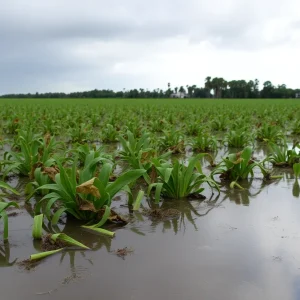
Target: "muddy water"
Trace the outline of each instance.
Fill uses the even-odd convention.
[[[281,181],[263,185],[262,180],[254,180],[249,189],[244,191],[230,190],[223,186],[221,196],[211,196],[208,189],[206,201],[165,201],[159,205],[163,208],[177,208],[180,212],[180,218],[160,221],[150,219],[140,213],[132,214],[131,222],[124,228],[116,229],[116,237],[112,239],[92,234],[79,228],[77,224],[60,225],[60,229],[91,247],[91,251],[70,251],[47,258],[30,271],[18,266],[17,262],[27,258],[33,253],[39,252],[39,244],[32,241],[30,208],[21,201],[22,209],[20,215],[9,218],[9,244],[0,247],[1,299],[127,299],[168,299],[172,300],[193,299],[239,299],[284,299],[291,300],[300,298],[300,198],[291,175],[287,173]],[[127,215],[128,209],[122,206],[124,198],[122,194],[114,204],[119,211]],[[126,247],[134,251],[123,258],[117,256],[114,251]],[[154,208],[153,204],[145,199],[142,206]]]
[[[166,200],[158,206],[145,197],[142,204],[144,208],[178,209],[181,213],[177,219],[154,220],[138,212],[129,212],[124,195],[118,195],[113,205],[120,213],[130,218],[129,224],[122,228],[111,228],[117,232],[114,239],[93,234],[80,228],[79,224],[69,221],[55,229],[46,223],[44,230],[50,232],[61,230],[92,248],[91,251],[72,250],[47,258],[30,271],[19,266],[18,262],[28,258],[32,254],[40,251],[40,244],[31,239],[32,212],[33,198],[27,206],[22,196],[19,201],[21,208],[19,215],[9,217],[9,244],[0,243],[0,253],[1,299],[17,300],[22,299],[101,299],[146,300],[150,299],[179,300],[211,300],[284,299],[289,300],[300,299],[300,205],[299,188],[289,170],[277,169],[276,174],[285,174],[281,180],[265,184],[260,178],[240,183],[247,189],[243,191],[231,190],[226,185],[222,186],[220,195],[212,195],[209,189],[205,190],[206,201],[186,200],[178,201]],[[10,184],[22,192],[26,182],[12,177]],[[267,155],[267,149],[258,147],[254,156],[261,160]],[[123,258],[116,255],[115,251],[125,247],[133,251]],[[229,150],[224,149],[216,155],[216,162],[220,160]],[[209,172],[209,168],[204,168],[205,173]],[[192,154],[187,150],[187,157]],[[202,165],[208,165],[205,160]]]

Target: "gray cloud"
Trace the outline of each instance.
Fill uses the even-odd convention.
[[[178,0],[148,1],[129,0],[125,2],[120,0],[104,1],[88,0],[84,1],[58,0],[47,1],[31,0],[26,1],[16,0],[3,0],[0,12],[0,93],[54,90],[58,88],[67,91],[71,88],[113,88],[132,87],[138,82],[141,86],[153,88],[169,80],[162,75],[152,80],[154,70],[139,71],[147,64],[151,70],[151,62],[156,65],[157,73],[168,74],[168,70],[173,68],[173,62],[166,63],[160,58],[174,55],[188,58],[190,52],[204,44],[218,50],[216,59],[228,52],[255,52],[283,45],[299,45],[299,20],[294,12],[300,5],[296,0],[281,1],[237,0],[192,0],[182,1]],[[283,24],[288,30],[281,30]],[[212,51],[207,49],[209,56]]]

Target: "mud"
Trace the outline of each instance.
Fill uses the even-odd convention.
[[[44,251],[50,251],[60,249],[65,247],[68,245],[65,242],[57,240],[55,241],[54,242],[51,238],[51,234],[46,234],[48,235],[43,236],[41,244],[41,250]]]
[[[180,213],[180,211],[179,210],[170,208],[171,209],[144,209],[142,213],[146,216],[147,216],[151,218],[159,220],[164,220],[179,217]]]

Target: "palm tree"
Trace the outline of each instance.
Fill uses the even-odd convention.
[[[209,75],[207,78],[206,76],[205,83],[205,88],[209,90],[209,99],[210,97],[210,93],[213,88],[212,85],[211,78]]]

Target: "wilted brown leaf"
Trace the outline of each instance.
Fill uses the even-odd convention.
[[[76,192],[84,194],[90,194],[98,198],[100,198],[100,193],[98,189],[93,184],[96,177],[95,177],[90,180],[76,187]]]
[[[48,146],[50,142],[51,138],[51,136],[49,132],[47,132],[44,137],[44,139],[46,146]]]
[[[157,182],[156,181],[157,177],[157,173],[155,168],[153,164],[152,167],[150,177],[151,183]]]
[[[43,173],[43,174],[47,174],[51,180],[52,179],[54,182],[55,180],[55,175],[59,173],[59,171],[58,167],[54,166],[55,167],[45,167],[42,169]]]
[[[237,164],[238,164],[242,162],[243,160],[243,158],[238,158],[237,160],[232,163]]]
[[[95,208],[93,203],[88,201],[82,201],[81,205],[80,205],[79,209],[83,211],[88,211],[97,212],[96,208]]]

